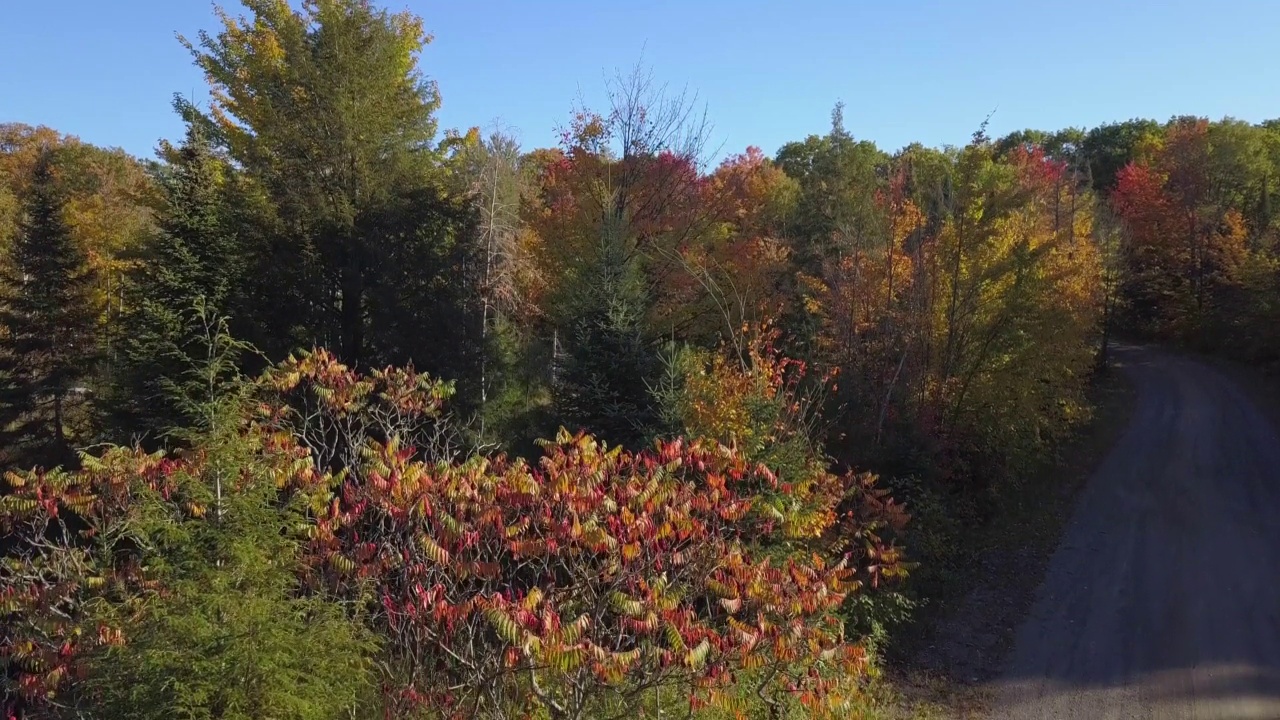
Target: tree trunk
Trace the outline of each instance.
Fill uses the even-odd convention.
[[[1102,324],[1102,330],[1098,360],[1098,366],[1100,370],[1106,370],[1109,364],[1109,348],[1114,301],[1110,290],[1104,290],[1104,300]]]
[[[1188,216],[1188,224],[1192,245],[1193,277],[1194,297],[1198,316],[1203,312],[1203,245],[1197,225],[1194,211],[1189,211]]]
[[[954,373],[957,337],[957,316],[960,292],[960,281],[964,244],[965,223],[962,215],[958,224],[954,261],[951,274],[951,294],[947,316],[947,326],[943,373],[944,379],[950,379]]]
[[[345,260],[341,277],[341,327],[342,357],[344,362],[353,367],[358,367],[364,351],[364,333],[363,300],[364,290],[362,261],[358,249],[351,246],[355,243],[348,243],[345,252]]]
[[[53,402],[54,406],[54,456],[56,464],[62,464],[70,455],[67,448],[64,429],[63,408],[63,401],[64,391],[61,387],[55,390]]]

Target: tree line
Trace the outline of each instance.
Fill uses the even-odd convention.
[[[316,0],[296,9],[283,2],[247,2],[247,17],[219,11],[220,28],[182,41],[211,84],[208,107],[175,98],[186,134],[147,162],[40,127],[0,124],[0,462],[3,466],[0,658],[9,717],[413,717],[840,716],[856,712],[885,649],[945,571],[962,566],[1002,493],[1039,468],[1090,415],[1089,387],[1115,336],[1138,337],[1270,363],[1276,360],[1280,273],[1271,185],[1280,172],[1280,124],[1184,117],[988,137],[985,122],[964,147],[881,149],[849,132],[837,104],[828,132],[785,144],[772,158],[754,148],[707,166],[708,121],[695,100],[638,70],[610,82],[607,107],[572,112],[556,147],[527,150],[503,131],[440,131],[435,118],[441,94],[418,65],[429,38],[420,19],[357,0]]]

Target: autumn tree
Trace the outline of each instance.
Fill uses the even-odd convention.
[[[557,291],[571,289],[575,271],[596,250],[604,222],[618,223],[642,256],[647,285],[656,292],[652,324],[671,326],[670,312],[676,311],[656,296],[669,284],[671,276],[684,274],[677,253],[685,245],[697,242],[714,220],[700,193],[704,183],[701,168],[708,129],[705,118],[697,112],[696,99],[655,83],[651,74],[638,67],[632,73],[614,78],[608,85],[609,105],[605,113],[579,108],[561,136],[561,147],[543,164],[538,195],[525,209],[525,218],[538,237],[543,280],[548,284],[548,306],[555,306]]]
[[[704,347],[740,340],[742,326],[766,322],[770,317],[795,306],[798,295],[792,248],[786,237],[786,228],[799,194],[797,183],[757,147],[750,147],[743,153],[726,157],[701,186],[702,200],[713,222],[697,243],[687,243],[677,255],[684,272],[672,278],[665,295],[685,309],[677,325],[686,341]]]
[[[1017,152],[1006,164],[993,160],[990,143],[979,137],[962,152],[957,169],[955,198],[949,219],[938,238],[938,367],[945,408],[943,423],[946,432],[967,434],[979,454],[1002,465],[1021,462],[1035,455],[1036,449],[1069,423],[1082,406],[1084,381],[1092,361],[1092,337],[1097,328],[1099,264],[1092,242],[1089,202],[1077,203],[1071,213],[1064,213],[1063,192],[1081,192],[1085,178],[1038,150]]]
[[[714,216],[701,201],[705,179],[699,170],[706,127],[689,98],[654,84],[651,76],[639,70],[610,84],[610,114],[580,111],[562,137],[562,148],[541,158],[537,190],[522,211],[536,239],[537,274],[542,284],[543,336],[549,336],[555,357],[552,363],[556,407],[568,409],[570,423],[603,422],[609,427],[585,425],[611,441],[637,442],[654,418],[649,388],[655,376],[658,339],[683,334],[691,323],[688,300],[682,293],[689,278],[682,251],[700,242],[714,225]]]
[[[1099,289],[1102,298],[1098,363],[1100,368],[1107,368],[1110,362],[1111,341],[1121,325],[1127,299],[1124,294],[1125,269],[1125,241],[1123,224],[1108,202],[1098,197],[1095,201],[1094,243],[1097,248],[1101,269],[1101,285]]]
[[[814,348],[823,362],[840,370],[840,400],[850,413],[837,412],[847,442],[863,456],[871,456],[886,437],[909,434],[900,424],[904,417],[903,399],[913,406],[928,362],[931,285],[920,275],[928,270],[932,250],[922,242],[925,218],[907,193],[908,175],[903,164],[875,195],[876,225],[880,230],[843,256],[825,261],[818,276],[807,279],[805,290],[806,312],[819,327]]]
[[[1175,333],[1174,323],[1183,312],[1178,309],[1187,296],[1182,287],[1185,281],[1186,263],[1184,254],[1174,243],[1177,236],[1169,200],[1164,194],[1163,180],[1155,170],[1145,165],[1131,164],[1120,171],[1111,201],[1118,216],[1123,218],[1127,238],[1126,249],[1126,294],[1134,317],[1129,321],[1156,334]]]
[[[1234,154],[1229,146],[1218,149],[1213,145],[1209,122],[1196,118],[1175,118],[1168,126],[1164,138],[1145,161],[1128,165],[1119,175],[1111,200],[1127,231],[1127,287],[1136,326],[1162,337],[1197,343],[1212,343],[1223,313],[1221,306],[1235,290],[1238,275],[1247,254],[1248,227],[1239,198],[1247,185],[1231,179],[1214,160]]]
[[[121,331],[120,321],[124,311],[126,278],[135,264],[140,247],[153,231],[152,210],[156,199],[152,180],[143,162],[118,149],[98,147],[43,126],[36,127],[13,123],[0,123],[0,240],[0,250],[7,253],[22,213],[20,199],[26,196],[40,157],[49,148],[57,154],[58,182],[64,203],[63,214],[73,241],[83,249],[94,274],[93,295],[102,346],[109,356]]]
[[[996,156],[1005,157],[1018,150],[1028,151],[1038,149],[1053,159],[1061,161],[1069,161],[1083,154],[1087,132],[1078,128],[1067,128],[1053,132],[1048,132],[1041,130],[1027,129],[1013,132],[995,141],[994,149]]]
[[[1104,124],[1091,129],[1087,132],[1081,147],[1089,161],[1090,172],[1096,192],[1108,193],[1115,188],[1119,173],[1126,165],[1138,159],[1141,152],[1161,134],[1160,124],[1154,120],[1142,119],[1132,119],[1124,122]]]
[[[810,361],[820,373],[835,375],[821,416],[836,460],[882,473],[894,493],[916,509],[907,542],[922,563],[914,588],[928,596],[944,569],[966,561],[968,529],[989,515],[1008,483],[1017,483],[1050,446],[1088,415],[1086,391],[1094,359],[1100,307],[1100,264],[1092,230],[1093,203],[1087,173],[1077,156],[1057,158],[1025,139],[1000,147],[980,131],[966,147],[936,150],[913,144],[888,159],[866,188],[871,200],[855,199],[853,207],[869,219],[852,242],[803,278],[804,315],[800,330],[812,337]],[[811,175],[797,208],[822,208],[822,203],[802,197],[807,192],[823,197],[844,184],[800,166]],[[1060,153],[1075,152],[1065,134]],[[891,605],[881,608],[892,616],[898,611]]]
[[[1087,174],[1074,146],[1079,134],[1061,133],[1058,158],[1031,143],[1031,135],[995,144],[980,131],[966,148],[944,152],[910,146],[886,162],[884,172],[867,169],[860,184],[842,180],[838,164],[821,173],[809,162],[796,171],[810,174],[797,213],[829,213],[831,187],[870,194],[869,200],[854,198],[850,209],[863,217],[858,236],[836,233],[841,249],[803,279],[806,323],[812,323],[814,361],[840,372],[836,391],[826,411],[845,455],[901,474],[956,475],[967,482],[980,475],[988,482],[1016,475],[1016,465],[1037,456],[1044,444],[1079,417],[1097,318],[1098,261],[1091,239],[1092,203]]]
[[[0,326],[6,331],[0,344],[0,421],[6,464],[52,466],[76,461],[72,443],[85,440],[88,387],[98,355],[94,275],[83,248],[74,240],[65,215],[65,199],[55,171],[55,155],[52,149],[42,152],[35,165],[18,231],[10,250],[0,302]]]

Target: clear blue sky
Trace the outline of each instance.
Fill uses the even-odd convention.
[[[992,109],[992,134],[1027,127],[1053,129],[1142,116],[1163,120],[1175,114],[1229,115],[1254,122],[1280,116],[1280,3],[1273,0],[1073,0],[959,0],[876,2],[869,0],[659,0],[652,2],[597,0],[391,0],[387,6],[420,14],[436,38],[422,58],[423,69],[441,85],[441,127],[486,126],[497,118],[516,130],[527,148],[552,144],[578,97],[598,107],[606,76],[643,58],[660,80],[698,92],[714,126],[712,144],[732,153],[754,144],[772,154],[783,142],[826,131],[832,104],[843,99],[848,130],[892,150],[916,139],[930,145],[962,143]],[[87,140],[149,156],[160,138],[177,138],[182,131],[169,106],[173,92],[203,96],[203,79],[174,37],[215,27],[210,4],[202,0],[12,0],[4,4],[0,35],[0,120],[49,125]]]

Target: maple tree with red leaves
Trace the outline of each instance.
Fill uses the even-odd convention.
[[[1152,152],[1152,157],[1128,164],[1118,172],[1110,203],[1127,232],[1124,254],[1127,271],[1124,288],[1132,317],[1129,321],[1157,337],[1196,342],[1220,312],[1218,307],[1236,284],[1247,253],[1245,241],[1249,231],[1238,208],[1224,208],[1213,202],[1208,123],[1202,120],[1184,120],[1171,124],[1161,145]]]

